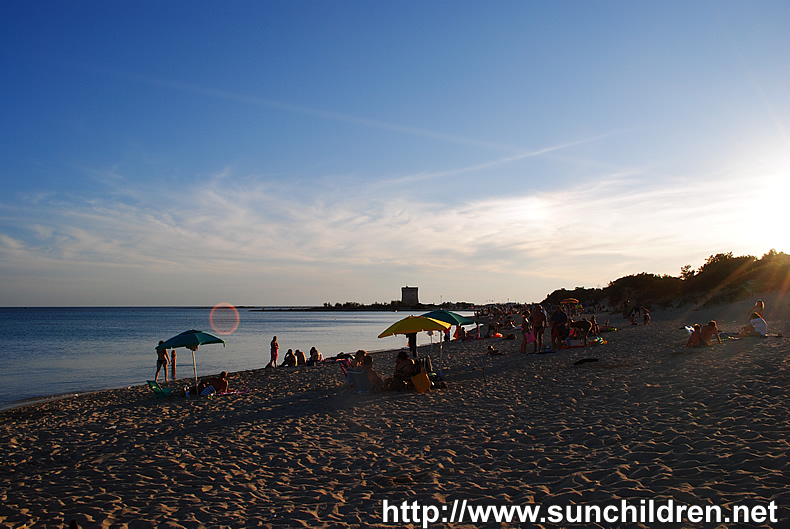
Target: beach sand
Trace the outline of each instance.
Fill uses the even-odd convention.
[[[743,324],[751,302],[699,311],[654,312],[651,326],[629,326],[619,315],[598,315],[599,321],[609,317],[619,331],[603,335],[609,344],[540,355],[519,353],[520,340],[491,339],[447,344],[443,351],[447,388],[424,394],[403,391],[358,396],[346,387],[338,365],[258,370],[230,374],[231,388],[250,393],[215,397],[155,399],[147,386],[94,393],[0,412],[0,476],[0,525],[4,527],[63,527],[73,518],[82,527],[262,527],[422,526],[382,521],[382,501],[398,505],[405,501],[451,509],[454,499],[476,505],[604,505],[653,500],[726,507],[741,503],[778,506],[779,523],[740,523],[737,527],[790,527],[790,413],[790,376],[787,338],[743,339],[701,349],[686,349],[684,325],[716,319],[723,330],[734,331]],[[767,301],[769,331],[787,334],[790,318],[786,300]],[[396,351],[374,354],[375,368],[385,376],[391,372]],[[520,523],[434,523],[430,527],[520,527]],[[665,527],[657,523],[602,523],[576,527]],[[735,527],[727,523],[685,523],[671,527]],[[488,344],[507,354],[494,357],[484,355]],[[432,358],[439,359],[439,346],[434,344]],[[548,522],[531,527],[563,527]],[[598,361],[575,365],[582,358]]]

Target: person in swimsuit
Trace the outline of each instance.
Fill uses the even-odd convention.
[[[532,306],[532,309],[530,315],[530,321],[533,331],[535,339],[533,343],[533,352],[537,353],[542,349],[543,343],[543,336],[546,324],[546,316],[540,305],[536,304]]]
[[[277,362],[279,349],[279,345],[277,341],[277,337],[274,336],[270,344],[270,354],[271,356],[269,364],[265,366],[266,368],[271,367],[277,367]]]
[[[164,369],[165,382],[169,381],[168,380],[167,370],[168,358],[167,349],[156,349],[157,355],[158,355],[157,362],[157,366],[156,370],[155,381],[158,381],[160,370]],[[159,344],[160,345],[164,343],[164,341],[160,341]]]
[[[687,341],[686,347],[702,347],[704,343],[702,337],[702,332],[701,327],[698,323],[693,326],[693,331],[690,335]]]
[[[702,329],[702,340],[704,345],[710,345],[710,341],[714,335],[720,345],[722,343],[716,321],[712,321],[705,325]]]

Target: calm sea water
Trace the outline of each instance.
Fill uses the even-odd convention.
[[[154,377],[156,364],[155,347],[160,339],[165,340],[186,330],[197,329],[213,333],[210,308],[135,308],[0,308],[0,329],[4,338],[0,353],[0,410],[25,400],[56,395],[77,393],[139,385]],[[415,312],[345,312],[259,311],[239,309],[238,327],[232,334],[220,335],[227,343],[201,346],[195,355],[199,376],[261,368],[269,361],[269,343],[275,334],[280,345],[280,359],[289,348],[307,351],[315,345],[325,356],[333,356],[342,351],[399,349],[407,344],[404,336],[377,339],[378,335],[392,323]],[[191,351],[182,348],[178,350],[177,379],[194,377]],[[220,333],[230,331],[235,321],[232,311],[216,312],[212,323]],[[425,333],[419,333],[418,344],[428,344],[432,339]]]

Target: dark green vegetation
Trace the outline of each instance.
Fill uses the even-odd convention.
[[[586,304],[593,303],[618,308],[625,303],[665,309],[693,303],[705,306],[738,301],[759,292],[786,290],[790,287],[790,255],[772,250],[758,259],[753,256],[733,256],[732,252],[711,255],[699,269],[693,270],[690,265],[683,266],[679,277],[643,273],[623,277],[611,282],[605,288],[588,288],[578,287],[573,290],[560,289],[551,293],[544,302],[557,303],[566,298],[575,298]]]

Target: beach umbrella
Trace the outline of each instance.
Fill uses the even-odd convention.
[[[579,304],[579,300],[578,300],[575,298],[566,298],[559,303],[564,304]]]
[[[430,312],[422,315],[422,316],[459,326],[465,325],[478,324],[475,320],[463,316],[454,312],[443,310],[437,310]],[[439,373],[441,373],[443,366],[443,341],[441,336],[439,341],[440,345]],[[479,336],[479,327],[478,329],[478,338]]]
[[[408,317],[393,324],[378,336],[379,338],[399,334],[408,334],[425,331],[443,331],[450,328],[452,324],[423,316],[408,316]],[[441,339],[440,337],[440,351],[441,349]]]
[[[225,346],[225,341],[209,333],[198,330],[188,330],[167,340],[156,347],[157,350],[170,349],[185,347],[192,351],[193,364],[195,376],[195,382],[197,387],[198,381],[196,366],[195,353],[199,345],[208,344],[221,343]]]
[[[432,330],[442,331],[451,327],[451,324],[422,316],[409,316],[393,324],[380,334],[377,338],[382,338],[393,335],[400,334],[408,334]]]
[[[421,315],[425,317],[459,326],[460,325],[469,325],[476,324],[475,320],[463,316],[454,312],[443,310],[437,310]]]

